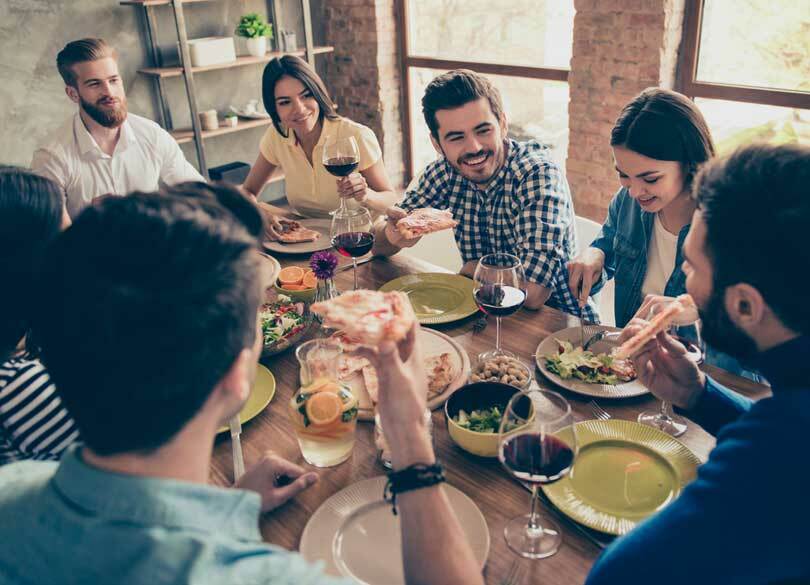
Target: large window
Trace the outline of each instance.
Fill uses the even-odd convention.
[[[796,142],[810,144],[810,2],[791,0],[687,0],[680,90],[694,98],[706,117],[721,153],[729,151],[743,143],[759,140],[774,142]]]
[[[519,140],[534,138],[551,145],[558,162],[564,163],[568,140],[568,68],[572,52],[574,8],[572,0],[512,0],[493,9],[492,0],[399,0],[401,19],[404,91],[406,96],[406,169],[413,176],[436,157],[421,110],[421,100],[425,87],[433,77],[453,68],[468,68],[488,76],[502,94],[512,137]]]

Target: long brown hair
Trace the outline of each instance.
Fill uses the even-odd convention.
[[[286,55],[281,57],[277,57],[268,62],[263,72],[262,87],[263,102],[266,110],[269,114],[277,131],[284,136],[288,136],[280,124],[280,118],[276,109],[274,92],[276,84],[282,76],[289,76],[301,82],[313,96],[319,106],[319,122],[325,118],[331,120],[339,119],[335,106],[330,97],[323,81],[307,62],[297,56]]]
[[[702,114],[692,100],[677,92],[659,88],[647,88],[623,108],[611,132],[611,146],[621,146],[652,159],[681,162],[683,168],[685,186],[689,188],[699,167],[715,155],[715,147],[707,124]]]

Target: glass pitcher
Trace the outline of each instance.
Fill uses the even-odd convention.
[[[289,412],[304,459],[313,466],[328,467],[341,463],[350,457],[353,449],[358,411],[358,402],[351,390],[337,378],[338,363],[342,350],[339,341],[328,339],[313,339],[299,346],[295,352],[300,365],[300,387],[290,400]]]

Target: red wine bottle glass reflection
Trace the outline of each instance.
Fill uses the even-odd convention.
[[[372,230],[372,220],[369,212],[364,206],[353,209],[347,208],[340,208],[332,212],[332,219],[330,231],[332,245],[338,253],[352,259],[354,278],[354,291],[358,288],[356,259],[368,253],[372,248],[374,241],[374,236]]]
[[[639,423],[649,425],[675,437],[682,435],[688,429],[688,424],[685,418],[678,415],[673,412],[670,404],[666,401],[662,401],[658,411],[647,411],[640,413],[637,419]],[[705,346],[701,336],[699,319],[689,322],[674,322],[667,333],[684,345],[687,351],[687,357],[699,365],[704,361],[705,351]]]
[[[519,310],[526,300],[526,281],[524,269],[521,260],[514,255],[502,253],[497,253],[484,256],[479,260],[474,275],[474,300],[482,312],[496,317],[496,350],[482,354],[479,359],[503,355],[508,355],[514,357],[512,353],[501,349],[501,318],[511,315]]]
[[[544,519],[541,526],[537,511],[538,487],[544,484],[550,484],[566,476],[572,470],[578,450],[576,431],[570,406],[559,393],[543,390],[535,390],[525,394],[517,392],[506,406],[500,428],[498,457],[506,470],[520,481],[531,486],[531,513],[514,518],[507,523],[504,529],[504,537],[511,550],[524,557],[536,559],[548,557],[556,553],[562,541],[560,527],[554,522]]]
[[[356,171],[359,165],[359,150],[357,142],[353,136],[349,136],[341,138],[332,138],[327,140],[322,152],[322,161],[324,166],[329,173],[336,177],[345,177]],[[346,210],[346,199],[341,196],[338,211]]]

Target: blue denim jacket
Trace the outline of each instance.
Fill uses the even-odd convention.
[[[647,253],[653,229],[654,214],[643,211],[638,203],[630,197],[627,189],[622,187],[614,197],[609,207],[608,216],[600,232],[590,245],[603,251],[605,255],[605,262],[602,277],[593,292],[597,292],[610,278],[615,278],[615,316],[617,326],[622,327],[633,317],[643,301],[641,291],[647,268]],[[675,267],[668,280],[663,294],[667,296],[676,296],[685,292],[685,276],[681,269],[682,261],[682,245],[690,226],[686,225],[679,231]]]
[[[605,255],[605,262],[601,279],[594,287],[593,293],[597,293],[608,279],[615,278],[615,316],[617,326],[622,327],[633,317],[643,301],[641,291],[646,273],[649,242],[653,231],[654,214],[642,210],[640,205],[630,197],[627,189],[622,188],[616,194],[610,204],[607,218],[600,232],[590,245],[603,251]],[[675,266],[668,280],[663,295],[672,297],[685,293],[685,276],[681,268],[683,261],[682,249],[684,240],[690,228],[689,224],[679,230]],[[726,370],[759,381],[763,380],[756,373],[745,369],[735,358],[706,346],[706,362]]]

